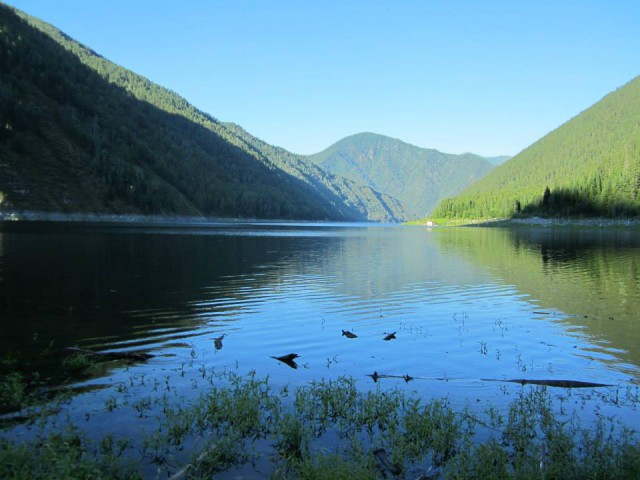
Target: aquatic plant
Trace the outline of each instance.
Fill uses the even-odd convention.
[[[62,367],[69,373],[76,373],[81,372],[90,368],[95,365],[95,361],[89,358],[89,356],[85,353],[75,353],[65,358],[62,363]]]
[[[187,402],[169,389],[156,398],[111,399],[112,412],[130,409],[133,417],[157,418],[156,430],[144,433],[141,439],[107,435],[89,441],[80,427],[71,425],[61,433],[50,425],[29,441],[20,442],[6,438],[0,441],[0,478],[137,478],[155,476],[174,478],[208,478],[237,465],[267,464],[272,478],[322,479],[329,478],[496,478],[640,478],[640,446],[637,433],[622,427],[611,418],[600,416],[594,425],[583,425],[577,415],[562,413],[545,386],[530,385],[514,386],[520,392],[506,411],[490,407],[482,413],[454,409],[446,399],[424,399],[397,389],[365,391],[359,389],[355,379],[346,377],[312,382],[296,388],[273,389],[268,378],[258,378],[253,371],[243,377],[233,372],[207,370],[207,389],[197,399]],[[633,402],[633,391],[626,397]]]
[[[12,372],[4,375],[0,378],[0,414],[18,409],[21,407],[25,397],[25,384],[21,374],[17,372]]]
[[[6,479],[50,479],[54,478],[129,479],[138,479],[142,477],[132,460],[123,458],[130,445],[126,442],[114,441],[112,437],[105,437],[99,444],[89,441],[76,427],[70,427],[61,433],[52,433],[28,443],[19,444],[0,438],[0,477]]]

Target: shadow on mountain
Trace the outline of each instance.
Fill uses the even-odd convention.
[[[366,208],[351,200],[331,185],[303,180],[305,165],[300,163],[298,177],[284,171],[276,158],[270,158],[233,133],[222,123],[193,107],[176,94],[109,62],[50,26],[35,19],[24,20],[9,7],[0,6],[1,31],[0,36],[0,125],[0,151],[5,162],[0,167],[0,207],[46,211],[200,215],[228,217],[351,220],[367,220]]]
[[[522,214],[529,216],[540,216],[551,217],[555,216],[570,217],[598,217],[619,218],[636,217],[640,215],[640,209],[630,201],[619,200],[610,200],[599,194],[596,201],[588,192],[581,193],[573,189],[564,188],[553,191],[547,188],[537,202],[527,205],[521,211],[519,202],[515,202],[515,215]]]

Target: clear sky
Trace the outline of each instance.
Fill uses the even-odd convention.
[[[473,1],[443,0],[325,0],[10,0],[5,2],[48,22],[105,57],[180,94],[197,107],[223,121],[233,121],[265,141],[302,154],[315,153],[346,136],[363,131],[381,133],[423,147],[454,153],[472,152],[484,155],[515,154],[640,73],[640,0],[477,0]]]

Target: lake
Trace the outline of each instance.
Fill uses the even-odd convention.
[[[267,377],[277,387],[302,385],[313,380],[352,376],[361,389],[403,389],[425,398],[447,397],[454,407],[477,409],[509,403],[522,386],[504,380],[567,380],[605,384],[610,387],[578,389],[548,387],[558,399],[579,407],[582,416],[609,415],[639,429],[637,410],[640,373],[640,233],[634,229],[518,228],[436,228],[359,224],[269,223],[161,224],[3,222],[0,232],[0,314],[2,354],[26,371],[37,371],[48,387],[71,386],[76,394],[57,415],[83,424],[90,430],[134,434],[154,418],[121,409],[114,415],[104,405],[128,403],[164,390],[185,401],[206,389],[205,372],[213,369]],[[99,352],[143,351],[154,356],[144,363],[102,362],[101,368],[75,378],[59,367],[72,352],[69,347]],[[17,438],[31,434],[28,426],[19,425],[8,433]],[[296,353],[295,368],[272,357]],[[358,336],[349,339],[342,330]]]

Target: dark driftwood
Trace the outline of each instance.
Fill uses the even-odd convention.
[[[415,378],[407,374],[403,375],[390,375],[380,374],[376,371],[374,371],[373,374],[366,375],[372,378],[375,383],[378,379],[383,378],[400,378],[404,380],[408,383],[410,381],[414,379]]]
[[[291,353],[286,355],[280,356],[274,356],[270,357],[273,358],[279,361],[284,363],[290,367],[294,369],[297,369],[298,365],[297,364],[294,360],[299,357],[299,355],[295,353]]]
[[[112,360],[144,361],[146,361],[156,356],[154,355],[140,351],[105,352],[100,352],[74,347],[69,347],[66,349],[76,352],[88,355],[91,355]]]
[[[441,377],[412,377],[407,374],[403,375],[395,375],[381,374],[375,371],[371,374],[367,375],[376,383],[378,379],[389,378],[401,378],[408,382],[415,379],[442,381],[472,381],[495,382],[501,382],[518,383],[522,385],[536,385],[563,388],[590,388],[611,387],[611,384],[606,384],[573,380],[537,379],[491,379],[487,378],[479,379],[460,379]]]
[[[220,336],[213,339],[214,341],[214,346],[216,350],[218,350],[222,349],[223,345],[222,342],[226,334],[224,334]]]
[[[608,387],[613,385],[607,384],[570,380],[560,380],[544,379],[540,380],[524,379],[511,379],[509,380],[502,380],[502,381],[514,383],[519,383],[523,385],[531,384],[532,385],[538,385],[565,388],[587,388]]]

